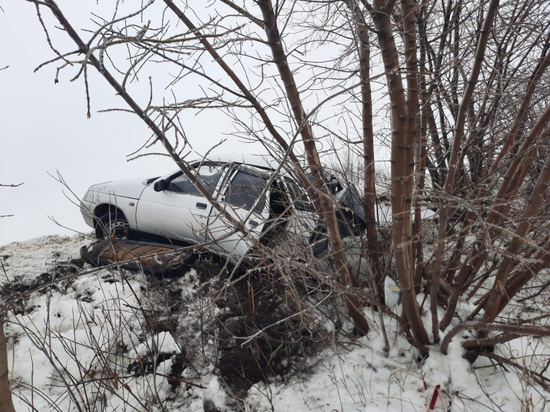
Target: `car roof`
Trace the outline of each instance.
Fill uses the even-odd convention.
[[[234,153],[224,153],[222,154],[210,154],[202,158],[195,159],[191,164],[204,163],[210,162],[215,163],[227,163],[240,164],[244,166],[255,168],[266,171],[273,171],[280,167],[280,161],[272,156],[267,154]],[[280,171],[280,175],[285,176],[290,176],[288,168],[284,167]]]
[[[217,154],[213,155],[211,154],[207,155],[204,159],[197,159],[197,160],[218,162],[229,163],[237,163],[255,167],[274,170],[278,167],[280,163],[275,159],[269,155],[261,154],[239,153],[228,153],[226,154]]]

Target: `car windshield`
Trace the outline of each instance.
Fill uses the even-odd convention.
[[[158,176],[154,177],[147,179],[145,183],[147,184],[145,185],[149,185],[150,184],[159,178],[161,176]]]

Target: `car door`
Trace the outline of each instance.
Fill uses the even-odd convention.
[[[266,221],[269,215],[269,207],[266,199],[269,199],[269,192],[266,188],[269,179],[268,175],[260,173],[254,169],[243,166],[238,166],[233,169],[219,193],[218,198],[225,211],[233,218],[243,222],[252,237],[259,239]],[[240,232],[236,232],[234,226],[218,211],[213,208],[208,223],[208,240],[214,240],[213,249],[238,257],[246,254],[254,242]]]
[[[137,226],[139,231],[168,238],[193,242],[204,242],[206,238],[206,229],[212,205],[199,191],[186,175],[180,171],[165,179],[159,179],[145,189],[139,200],[136,214]],[[216,189],[226,169],[219,164],[195,164],[195,169],[198,173],[201,181],[210,194],[216,197]]]
[[[301,239],[297,244],[301,244],[307,247],[309,243],[309,239],[316,225],[317,215],[313,206],[305,190],[290,178],[286,177],[284,178],[287,192],[290,196],[293,212],[288,220],[287,230],[289,237]]]

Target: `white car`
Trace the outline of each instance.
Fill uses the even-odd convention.
[[[162,177],[111,182],[94,185],[89,188],[81,202],[81,211],[86,223],[94,229],[98,238],[113,236],[117,238],[143,238],[163,242],[205,244],[212,250],[237,258],[247,253],[255,242],[234,229],[180,170]],[[284,249],[285,245],[293,245],[287,253],[303,253],[312,242],[317,245],[316,256],[326,251],[326,241],[318,224],[317,216],[304,190],[290,177],[280,173],[274,176],[275,167],[259,157],[250,162],[223,160],[203,160],[190,163],[213,198],[217,200],[232,217],[242,221],[252,237],[268,247]]]

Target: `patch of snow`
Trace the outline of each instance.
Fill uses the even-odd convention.
[[[5,272],[3,284],[31,285],[44,273],[56,278],[55,285],[4,299],[14,298],[4,326],[9,348],[8,358],[16,411],[78,410],[76,402],[104,411],[203,411],[209,401],[222,412],[240,410],[289,412],[342,411],[428,411],[434,392],[439,393],[433,411],[461,411],[526,410],[525,401],[529,400],[532,411],[544,411],[548,396],[527,376],[522,376],[512,369],[493,366],[487,358],[480,358],[473,367],[463,357],[462,339],[471,335],[466,331],[456,336],[449,346],[448,355],[442,355],[436,345],[430,348],[430,356],[423,360],[400,333],[396,320],[385,318],[391,347],[388,356],[383,353],[384,343],[373,313],[367,314],[375,327],[368,335],[355,341],[336,335],[333,346],[306,360],[309,372],[273,378],[269,383],[256,382],[248,392],[243,405],[229,396],[216,373],[216,334],[210,330],[202,337],[202,317],[216,318],[221,309],[194,294],[201,279],[194,269],[173,282],[187,306],[178,313],[178,335],[166,331],[146,332],[146,313],[153,313],[159,298],[143,274],[119,270],[93,269],[89,265],[72,272],[68,269],[79,256],[79,249],[90,241],[82,236],[67,237],[49,236],[25,242],[16,242],[0,247],[0,258]],[[496,348],[499,356],[523,359],[527,367],[540,372],[547,366],[550,340],[546,338],[521,338]],[[128,366],[135,362],[138,371],[147,357],[161,353],[183,354],[192,366],[183,370],[181,378],[203,387],[181,385],[174,393],[168,378],[175,363],[174,358],[166,357],[155,360],[157,374],[131,371]],[[459,313],[468,313],[473,306],[461,301]],[[428,331],[431,323],[429,313],[424,315]],[[325,328],[332,333],[336,331],[330,324]]]

